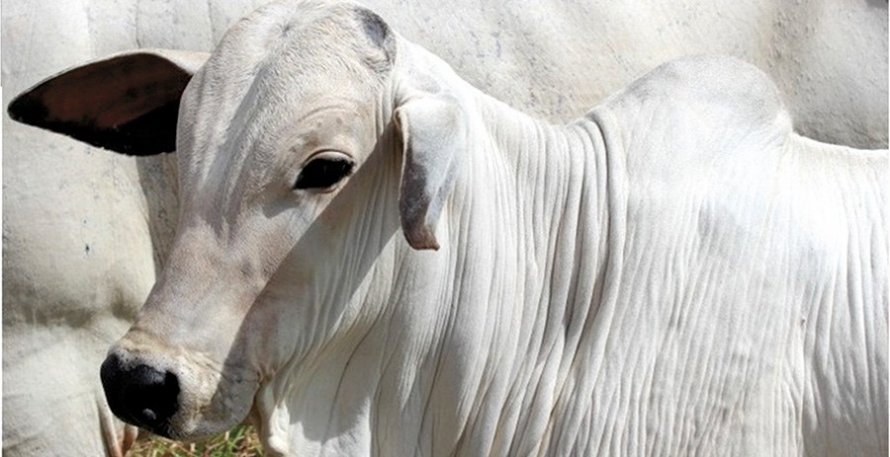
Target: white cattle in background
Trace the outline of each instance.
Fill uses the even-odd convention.
[[[376,14],[356,5],[285,1],[267,5],[233,27],[198,73],[190,55],[172,52],[125,54],[71,71],[26,92],[9,106],[13,117],[127,152],[160,153],[175,130],[182,214],[167,262],[135,323],[102,363],[102,379],[112,410],[127,421],[176,439],[192,439],[234,427],[250,413],[272,455],[556,455],[595,454],[885,455],[887,451],[887,151],[867,151],[823,144],[794,134],[780,95],[764,73],[734,59],[703,56],[663,65],[569,125],[559,126],[534,120],[485,95],[458,77],[445,62],[396,34]],[[101,86],[108,90],[100,97],[84,97]],[[179,111],[167,109],[183,92]]]
[[[663,60],[690,53],[721,52],[739,56],[764,68],[778,82],[802,132],[819,139],[860,146],[885,146],[887,118],[887,6],[885,2],[822,1],[678,3],[670,0],[641,7],[603,2],[564,2],[528,5],[488,4],[471,1],[418,3],[370,1],[370,5],[407,36],[440,54],[473,84],[529,112],[552,119],[569,119]],[[123,333],[154,282],[170,244],[177,211],[175,158],[165,156],[126,159],[14,123],[4,116],[3,327],[3,448],[6,455],[120,454],[133,435],[111,417],[100,389],[97,368],[109,343]],[[4,104],[34,82],[71,65],[126,49],[146,47],[210,50],[232,22],[262,1],[191,2],[57,1],[5,2],[2,11]]]
[[[171,238],[177,212],[175,158],[167,156],[147,157],[137,161],[16,124],[3,118],[3,456],[121,455],[135,436],[135,427],[123,431],[123,423],[113,417],[107,406],[96,367],[104,357],[108,345],[126,331],[153,284]],[[209,50],[230,24],[262,2],[168,2],[16,0],[2,3],[2,76],[4,106],[19,92],[48,75],[85,60],[139,46],[159,46]]]

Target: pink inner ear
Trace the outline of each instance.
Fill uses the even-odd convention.
[[[42,101],[47,110],[47,120],[93,125],[98,128],[115,128],[178,99],[191,76],[165,59],[151,54],[137,54],[117,57],[69,71],[38,87],[33,95]]]

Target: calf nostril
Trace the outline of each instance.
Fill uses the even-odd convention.
[[[162,373],[146,365],[138,365],[132,371],[131,378],[124,388],[124,394],[131,399],[130,414],[140,422],[146,425],[163,425],[175,412],[177,408],[177,399],[179,392],[178,380],[174,374],[169,371]]]
[[[117,355],[111,354],[102,365],[100,373],[103,385],[109,405],[113,413],[128,422],[162,435],[168,435],[168,421],[178,410],[178,395],[180,389],[177,376],[169,371],[162,372],[148,365],[142,364],[127,367]]]

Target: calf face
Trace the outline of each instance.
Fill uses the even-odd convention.
[[[169,260],[132,328],[110,351],[100,373],[111,408],[122,419],[168,437],[187,439],[223,431],[247,417],[260,387],[318,361],[325,350],[377,320],[389,297],[393,259],[414,249],[438,249],[433,228],[451,188],[467,134],[463,109],[432,75],[409,65],[411,50],[374,14],[358,6],[281,2],[268,5],[236,25],[183,90],[177,120],[176,137],[180,182],[181,217]],[[116,125],[89,121],[95,107],[68,117],[89,127],[87,140],[125,152],[151,149],[127,147]],[[122,92],[123,99],[150,93],[151,78],[134,78],[141,89]],[[35,90],[22,96],[30,107],[53,94]],[[85,130],[68,125],[62,132],[76,137]],[[42,116],[53,117],[51,105]],[[407,245],[397,234],[401,226]]]

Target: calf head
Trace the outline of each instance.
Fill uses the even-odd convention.
[[[270,4],[235,25],[201,67],[179,63],[170,53],[132,53],[76,69],[58,76],[25,93],[9,106],[12,117],[124,153],[164,153],[174,124],[180,181],[180,220],[170,258],[132,328],[110,351],[100,373],[112,410],[125,420],[171,438],[190,439],[225,430],[242,421],[249,413],[259,388],[302,368],[310,359],[377,319],[387,303],[388,286],[379,279],[391,273],[393,259],[413,251],[438,249],[435,224],[453,185],[467,138],[465,112],[455,95],[428,70],[417,70],[411,48],[376,15],[356,5],[334,5],[287,1]],[[108,96],[86,97],[80,88],[110,74],[117,75]],[[121,135],[130,126],[144,126],[140,135]],[[178,112],[167,107],[179,101]]]

